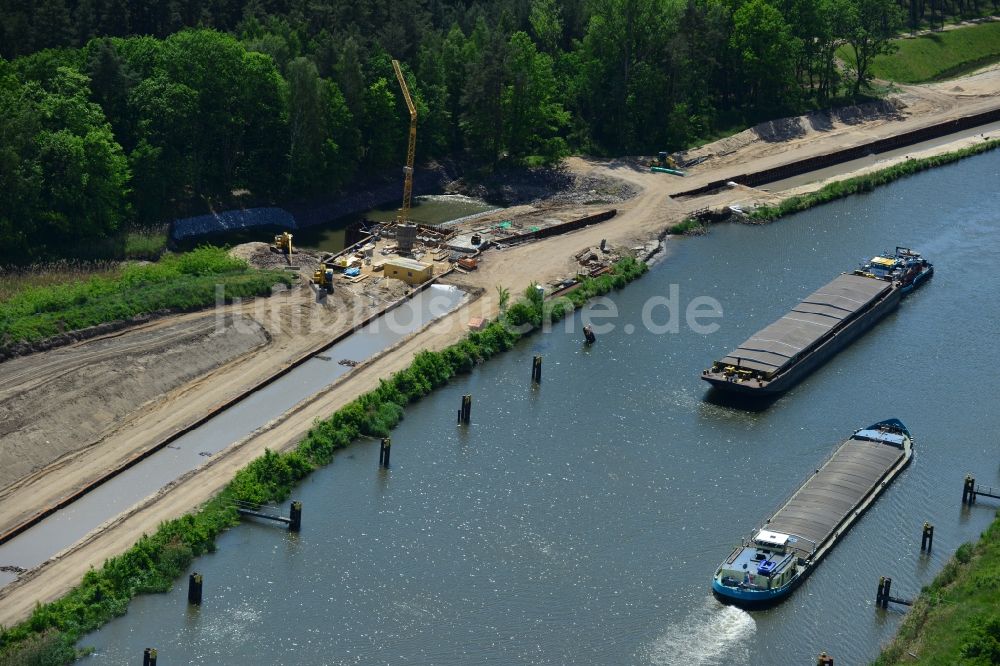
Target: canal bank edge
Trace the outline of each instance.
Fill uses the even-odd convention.
[[[910,158],[891,166],[848,178],[827,183],[818,190],[804,194],[791,196],[784,199],[776,206],[762,206],[755,209],[748,215],[751,222],[768,222],[790,214],[804,211],[821,204],[856,194],[870,192],[877,187],[931,168],[942,166],[996,149],[1000,146],[1000,139],[988,139],[983,142],[956,150],[920,158]]]
[[[976,544],[966,543],[959,547],[930,585],[924,588],[900,626],[894,638],[883,650],[871,666],[895,666],[899,664],[917,664],[949,666],[957,663],[988,664],[1000,662],[1000,606],[996,603],[1000,581],[1000,512],[991,524],[984,532]]]
[[[856,194],[872,192],[875,188],[935,167],[946,165],[1000,148],[1000,138],[992,138],[952,151],[943,152],[919,158],[912,158],[884,168],[865,172],[859,175],[830,181],[813,191],[784,197],[778,204],[759,206],[748,213],[746,219],[749,224],[761,224],[771,222],[787,215],[805,211],[814,207]],[[667,233],[677,235],[699,235],[706,232],[707,224],[697,217],[689,217],[668,227]]]
[[[131,598],[142,593],[167,591],[195,557],[215,550],[215,537],[240,521],[233,500],[263,504],[286,499],[292,488],[312,471],[331,462],[335,452],[362,437],[386,437],[403,415],[404,406],[444,385],[455,375],[467,372],[494,355],[511,348],[522,337],[540,327],[545,320],[557,321],[592,298],[623,287],[649,270],[646,264],[628,257],[618,262],[609,273],[582,281],[579,288],[557,300],[545,301],[533,286],[497,320],[440,351],[420,351],[407,368],[380,382],[380,387],[360,396],[326,419],[315,423],[303,440],[287,453],[267,452],[241,469],[224,489],[198,511],[161,524],[155,534],[142,536],[125,554],[107,560],[100,569],[91,569],[76,588],[54,602],[37,606],[29,619],[0,633],[0,666],[29,663],[67,663],[79,656],[74,645],[80,637],[125,612]]]

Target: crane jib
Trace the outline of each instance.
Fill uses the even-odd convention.
[[[401,89],[410,115],[410,120],[406,164],[404,171],[404,184],[403,201],[398,222],[406,222],[411,204],[412,184],[415,153],[416,131],[417,114],[398,60],[392,60],[393,68]]]

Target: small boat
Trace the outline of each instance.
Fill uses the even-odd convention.
[[[712,581],[713,594],[723,602],[746,607],[764,607],[782,601],[808,576],[819,562],[898,474],[909,464],[912,454],[912,439],[906,427],[897,419],[889,419],[856,431],[834,453],[765,524],[735,549],[717,569]]]

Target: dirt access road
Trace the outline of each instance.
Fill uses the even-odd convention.
[[[239,468],[268,448],[281,451],[298,441],[315,418],[327,416],[361,392],[376,386],[379,379],[405,367],[419,349],[439,349],[463,337],[469,317],[496,315],[495,286],[500,284],[517,294],[531,282],[551,283],[577,272],[572,255],[605,239],[617,247],[638,247],[658,237],[693,210],[735,202],[772,201],[785,195],[740,187],[684,201],[672,200],[670,195],[729,175],[756,171],[1000,106],[1000,67],[959,80],[928,86],[909,86],[896,97],[906,106],[897,113],[856,121],[805,117],[789,123],[800,127],[785,141],[764,130],[741,137],[737,146],[727,139],[700,150],[706,158],[683,179],[649,173],[640,160],[597,161],[578,158],[567,159],[566,167],[581,176],[600,175],[626,180],[640,193],[618,206],[619,214],[611,221],[550,239],[484,254],[480,270],[448,280],[485,294],[350,372],[335,384],[211,459],[204,465],[91,533],[82,541],[0,591],[0,624],[10,625],[27,617],[36,603],[50,601],[66,593],[89,568],[130,547],[143,532],[152,532],[161,521],[190,512],[219,491]],[[306,286],[282,296],[224,309],[227,315],[249,317],[265,330],[270,340],[255,347],[252,337],[235,359],[145,404],[141,410],[122,419],[94,445],[74,457],[72,465],[56,465],[1,498],[4,519],[13,512],[39,506],[39,499],[52,486],[72,487],[92,471],[208,413],[216,405],[266,377],[332,337],[336,314],[319,310]],[[42,380],[31,376],[30,364],[49,369],[47,377],[55,377],[67,354],[92,352],[85,344],[62,350],[62,359],[45,352],[26,358],[32,361],[18,372],[27,387]],[[185,322],[197,328],[200,314],[167,319],[116,335],[111,345],[131,346],[145,333]],[[6,394],[17,395],[17,379],[0,387]],[[330,324],[295,328],[303,320]],[[933,149],[936,153],[956,148],[954,144]],[[278,314],[260,316],[261,303],[266,311]],[[60,424],[72,432],[72,422]],[[819,182],[799,190],[819,187]]]

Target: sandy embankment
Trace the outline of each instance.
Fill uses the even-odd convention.
[[[378,379],[405,367],[420,348],[439,349],[462,338],[469,317],[495,315],[494,287],[500,283],[516,294],[532,281],[553,282],[576,272],[573,254],[604,239],[622,248],[643,244],[696,209],[738,203],[771,202],[788,195],[740,187],[678,202],[669,195],[732,175],[756,171],[1000,106],[1000,69],[994,68],[966,79],[928,86],[908,86],[896,97],[906,106],[893,116],[855,122],[804,122],[789,140],[750,138],[734,150],[712,154],[682,179],[649,173],[638,160],[593,161],[580,158],[567,159],[567,168],[576,174],[612,177],[629,182],[640,194],[616,206],[620,212],[612,221],[539,242],[485,254],[480,271],[455,277],[452,282],[481,290],[486,296],[459,309],[360,367],[330,388],[208,461],[202,469],[188,475],[88,536],[85,540],[0,591],[0,624],[11,625],[27,616],[36,602],[54,600],[73,586],[88,568],[129,547],[142,532],[152,531],[160,521],[191,511],[220,490],[238,469],[266,449],[285,449],[295,444],[316,417],[325,417],[360,393],[377,385]],[[271,336],[270,344],[173,391],[141,414],[130,416],[66,468],[58,468],[26,487],[21,507],[32,507],[31,495],[41,486],[69,487],[136,447],[154,442],[208,412],[214,406],[259,381],[332,336],[337,324],[335,314],[317,309],[310,291],[303,287],[276,298],[227,308],[227,313],[251,315]],[[195,321],[199,315],[186,315],[149,325],[158,328],[182,321]],[[115,336],[127,345],[147,327]],[[47,353],[29,357],[41,365],[54,361]],[[2,498],[5,519],[13,497]],[[957,145],[941,145],[931,152],[951,151]],[[265,303],[268,317],[252,311]],[[815,189],[822,183],[814,183],[797,190]],[[972,138],[960,142],[965,144],[982,139]],[[892,161],[869,167],[882,168]]]

